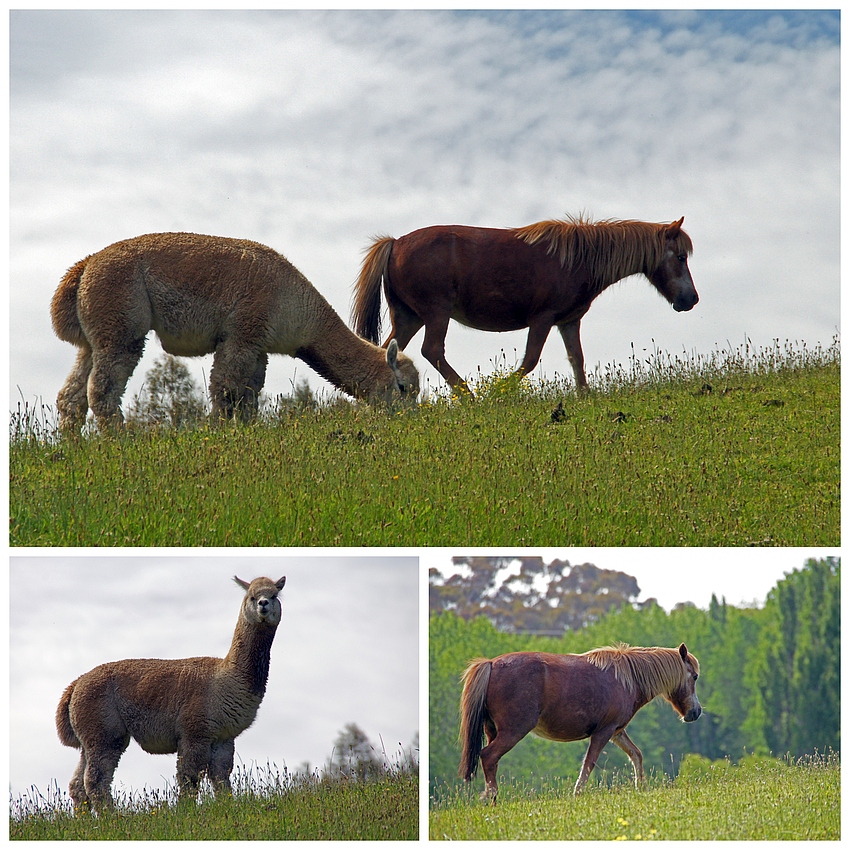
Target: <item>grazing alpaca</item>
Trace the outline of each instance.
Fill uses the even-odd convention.
[[[103,664],[76,679],[65,689],[56,712],[57,732],[64,745],[83,749],[80,761],[68,788],[77,811],[86,804],[97,811],[113,806],[110,788],[115,768],[133,737],[145,751],[156,754],[177,752],[177,782],[180,799],[195,799],[203,774],[212,781],[216,795],[231,790],[229,777],[233,766],[235,738],[252,724],[266,690],[272,641],[282,615],[278,595],[286,579],[255,578],[250,584],[233,577],[246,592],[229,652],[225,658],[200,657],[175,660],[153,659],[130,659]]]
[[[400,394],[415,399],[419,389],[419,376],[411,360],[394,348],[386,351],[356,336],[306,278],[281,255],[266,246],[250,241],[183,233],[161,233],[141,236],[113,244],[75,264],[64,276],[51,302],[51,317],[56,335],[80,348],[75,365],[57,399],[61,428],[74,431],[83,425],[90,405],[100,426],[122,422],[120,402],[127,383],[143,352],[146,336],[153,328],[166,352],[180,356],[215,355],[210,384],[214,417],[233,417],[236,412],[247,422],[255,415],[264,381],[269,352],[298,357],[347,394],[368,400],[389,399]]]

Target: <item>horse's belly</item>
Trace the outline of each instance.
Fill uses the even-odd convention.
[[[567,742],[581,740],[588,737],[590,733],[582,729],[565,726],[555,728],[544,723],[539,723],[530,733],[542,739],[559,742]]]

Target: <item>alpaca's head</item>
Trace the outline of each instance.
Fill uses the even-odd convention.
[[[285,576],[276,582],[264,577],[258,578],[248,583],[234,576],[234,581],[247,592],[242,605],[242,616],[249,625],[261,625],[276,627],[281,619],[281,605],[277,595],[285,584]]]

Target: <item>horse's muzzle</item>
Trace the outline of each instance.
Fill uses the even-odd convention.
[[[690,310],[699,302],[699,295],[695,292],[677,297],[673,304],[673,309],[677,312],[685,312]]]
[[[697,705],[688,711],[686,715],[682,718],[684,722],[694,722],[701,716],[702,710],[701,706]]]

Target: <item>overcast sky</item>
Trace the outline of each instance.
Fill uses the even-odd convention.
[[[73,679],[105,661],[136,657],[176,658],[203,655],[222,657],[228,652],[244,592],[231,581],[234,574],[247,581],[260,576],[288,579],[281,595],[283,615],[273,646],[267,691],[253,726],[236,739],[237,764],[265,768],[267,763],[294,771],[306,761],[319,768],[332,753],[334,740],[346,725],[355,722],[378,748],[383,743],[391,759],[410,747],[419,728],[418,716],[418,559],[410,557],[330,557],[309,555],[297,557],[256,556],[18,557],[11,558],[10,701],[11,750],[10,787],[13,798],[35,785],[43,794],[52,779],[65,791],[80,753],[59,743],[53,717],[62,692]],[[148,755],[132,742],[116,772],[116,788],[163,788],[175,778],[176,755]]]
[[[658,348],[673,355],[780,341],[829,344],[839,327],[839,12],[649,12],[631,11],[462,12],[440,11],[87,12],[17,11],[11,13],[11,316],[10,405],[41,398],[51,406],[74,360],[73,348],[52,336],[49,301],[66,268],[116,240],[152,231],[184,230],[253,239],[273,246],[300,268],[346,320],[363,249],[380,232],[397,236],[426,225],[455,223],[508,227],[569,214],[668,221],[683,217],[696,249],[690,267],[702,301],[692,312],[677,314],[640,278],[603,293],[582,324],[588,370]],[[503,349],[509,367],[521,360],[526,335],[475,332],[451,325],[446,356],[463,375],[490,371]],[[301,362],[275,356],[266,385],[271,394],[291,391],[293,377],[327,387]],[[559,335],[551,335],[537,375],[571,375]],[[443,385],[419,352],[422,331],[407,348],[423,372],[423,385]],[[153,342],[129,390],[136,393],[159,348]],[[211,367],[208,357],[191,367],[199,380]]]
[[[708,608],[712,594],[734,606],[763,605],[768,593],[785,575],[803,567],[807,559],[841,555],[839,549],[797,548],[745,548],[727,549],[705,548],[571,548],[562,549],[504,550],[423,550],[421,558],[424,569],[436,568],[447,578],[459,571],[452,563],[452,556],[489,554],[502,556],[514,554],[541,555],[547,564],[558,558],[573,565],[590,562],[599,568],[621,571],[636,578],[640,589],[639,602],[655,597],[660,605],[669,612],[679,602],[691,602],[703,609]]]

